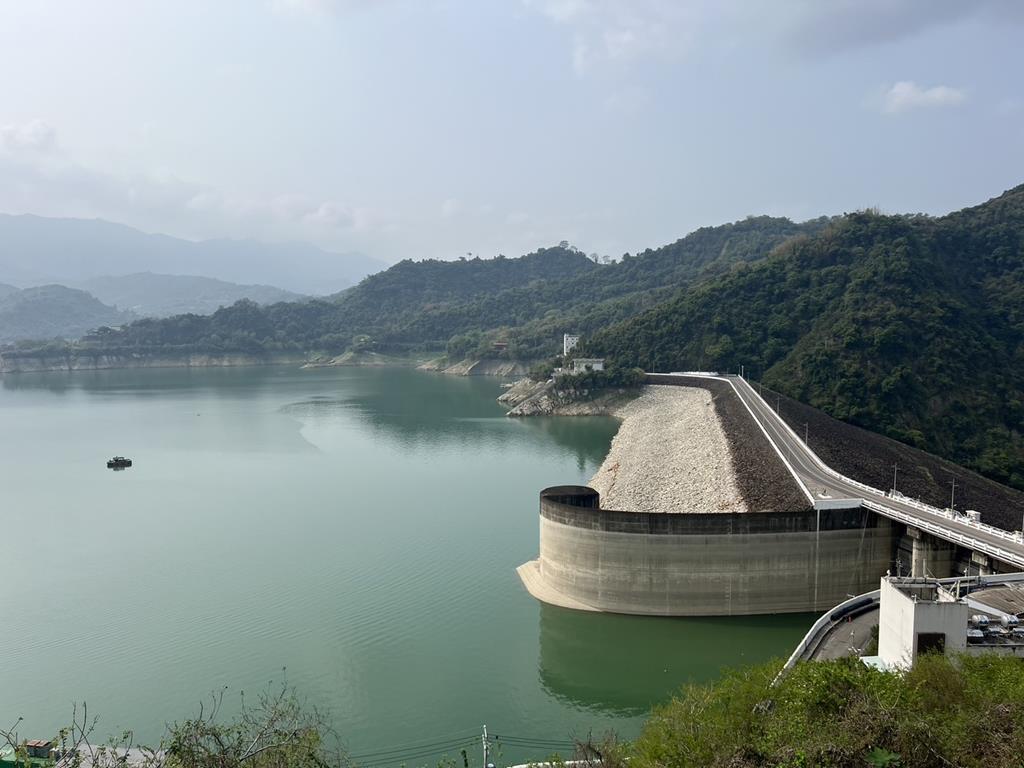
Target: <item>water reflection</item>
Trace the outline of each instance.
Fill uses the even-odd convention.
[[[576,416],[572,417],[529,417],[516,420],[523,428],[532,432],[545,443],[552,442],[563,448],[571,449],[575,454],[578,470],[583,473],[588,466],[600,465],[607,453],[610,442],[619,428],[619,420],[610,417],[594,416]]]
[[[510,420],[505,417],[506,409],[495,401],[500,392],[499,380],[491,377],[455,377],[409,369],[387,368],[383,369],[356,369],[333,394],[312,396],[286,405],[281,410],[297,418],[315,422],[343,418],[354,418],[375,431],[380,437],[393,440],[405,448],[441,445],[456,439],[461,443],[506,443],[510,440],[535,446],[573,450],[580,471],[601,462],[618,427],[616,420],[604,417],[536,418]],[[321,389],[330,389],[328,380]]]
[[[771,616],[668,618],[629,616],[581,612],[540,604],[539,677],[544,690],[561,701],[579,708],[616,715],[637,716],[668,700],[685,683],[707,681],[717,677],[722,667],[759,662],[788,655],[816,617],[805,614]]]

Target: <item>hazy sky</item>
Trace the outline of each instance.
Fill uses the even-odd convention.
[[[335,250],[356,249],[386,259],[522,253],[566,238],[585,250],[616,255],[670,242],[695,228],[766,212],[800,219],[874,205],[890,211],[942,212],[982,201],[1024,180],[1024,3],[1015,0],[361,0],[1,1],[0,22],[0,211],[102,218],[181,236],[307,240]]]

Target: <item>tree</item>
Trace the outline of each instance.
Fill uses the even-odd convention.
[[[202,703],[196,716],[170,725],[158,747],[138,747],[130,730],[99,745],[94,742],[97,719],[90,718],[86,704],[73,709],[71,724],[61,729],[54,741],[54,756],[61,768],[124,768],[129,764],[134,768],[347,768],[350,764],[349,757],[338,747],[334,732],[320,711],[300,700],[292,689],[283,683],[260,693],[251,705],[241,693],[239,712],[233,717],[224,717],[224,690],[210,696],[209,701]],[[29,765],[30,746],[18,735],[19,718],[11,728],[0,730],[0,742],[14,748],[16,756]]]

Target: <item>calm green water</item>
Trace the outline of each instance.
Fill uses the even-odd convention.
[[[551,742],[612,729],[635,736],[651,704],[664,701],[684,681],[712,679],[721,667],[787,654],[811,622],[807,616],[703,620],[675,620],[582,614],[538,605],[521,587],[513,569],[537,554],[537,491],[546,485],[586,481],[602,460],[617,425],[607,418],[509,420],[493,399],[501,392],[496,380],[446,377],[402,369],[278,369],[153,370],[11,376],[0,380],[0,530],[4,552],[0,575],[0,721],[26,717],[23,736],[46,736],[70,716],[70,702],[86,700],[105,734],[131,726],[143,740],[157,740],[166,721],[190,716],[203,696],[226,685],[230,702],[283,676],[313,702],[326,707],[349,749],[367,765],[398,763],[380,750],[473,737],[484,722],[492,732],[546,743],[503,747],[505,760],[542,756]],[[109,472],[103,462],[114,453],[131,456],[136,466],[124,472]]]

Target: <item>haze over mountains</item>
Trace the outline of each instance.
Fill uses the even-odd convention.
[[[137,318],[132,313],[120,311],[101,302],[87,292],[58,285],[36,286],[21,290],[7,284],[0,284],[0,343],[9,343],[27,339],[76,338],[100,326],[117,326]]]
[[[146,272],[174,275],[201,276],[236,283],[274,286],[300,294],[330,294],[357,283],[361,278],[385,267],[383,263],[359,253],[332,253],[304,243],[267,243],[245,240],[208,240],[195,242],[160,234],[149,234],[130,227],[101,220],[48,218],[31,215],[0,215],[0,282],[26,287],[50,283],[79,284],[99,277],[128,275]]]
[[[71,286],[88,292],[104,303],[131,312],[140,317],[165,317],[182,313],[210,314],[223,306],[228,306],[244,298],[260,304],[301,300],[307,297],[297,293],[266,285],[242,285],[207,277],[145,273],[98,277],[71,284]]]
[[[244,298],[261,304],[302,300],[306,293],[333,293],[357,283],[361,278],[386,266],[358,253],[335,254],[301,243],[269,244],[252,241],[214,240],[196,242],[146,232],[100,220],[64,219],[0,214],[0,340],[0,344],[27,340],[74,339],[101,325],[116,325],[144,317],[164,317],[184,313],[209,314]],[[288,290],[277,285],[301,286],[301,290]],[[261,277],[271,284],[252,284]]]

